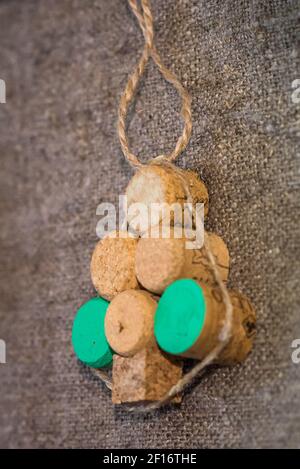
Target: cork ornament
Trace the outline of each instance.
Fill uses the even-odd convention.
[[[203,282],[210,283],[214,283],[215,279],[205,250],[204,248],[198,249],[187,249],[186,246],[187,239],[182,232],[183,230],[178,227],[170,228],[170,237],[166,238],[161,236],[157,238],[146,237],[139,240],[137,245],[136,254],[136,273],[138,280],[144,288],[157,294],[162,294],[166,287],[176,280],[182,278],[191,278]],[[229,253],[227,247],[222,238],[214,233],[206,233],[209,238],[212,252],[215,257],[218,269],[222,280],[227,281],[229,273]]]
[[[129,78],[121,96],[118,113],[118,135],[125,158],[135,172],[126,189],[126,205],[127,223],[108,234],[95,245],[92,255],[90,267],[91,279],[95,289],[95,296],[80,307],[74,319],[72,334],[72,342],[75,354],[82,364],[89,367],[111,392],[112,402],[116,404],[127,404],[127,411],[149,412],[170,403],[180,402],[183,391],[209,364],[230,365],[243,362],[251,351],[256,330],[256,314],[249,300],[242,293],[227,288],[230,258],[227,246],[219,235],[203,231],[209,207],[208,189],[196,172],[176,166],[175,161],[188,145],[192,132],[191,98],[174,73],[165,67],[154,43],[153,19],[149,0],[127,0],[132,12],[136,18],[144,37],[144,47],[138,64]],[[130,148],[127,133],[127,115],[140,80],[151,58],[166,81],[175,87],[181,99],[182,132],[172,150],[165,154],[154,155],[144,164]],[[198,204],[202,204],[203,211],[200,218],[204,240],[202,247],[187,242],[198,238]],[[183,361],[186,357],[197,361],[187,374],[183,374]],[[162,234],[152,236],[152,227],[169,228],[169,237]],[[144,208],[143,216],[136,217],[136,204]],[[161,206],[154,219],[150,218],[153,206]],[[190,215],[187,224],[185,216],[186,205]],[[104,370],[112,366],[111,374]]]

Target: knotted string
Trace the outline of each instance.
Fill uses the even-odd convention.
[[[118,118],[118,130],[121,146],[125,157],[131,166],[136,169],[147,166],[147,164],[164,165],[172,168],[181,178],[188,202],[192,201],[190,190],[182,170],[173,164],[178,155],[185,149],[190,139],[192,127],[191,106],[191,99],[187,91],[174,74],[164,66],[154,44],[153,20],[149,0],[140,0],[141,10],[137,0],[128,0],[130,6],[139,23],[145,39],[145,44],[141,58],[135,70],[129,78],[120,100]],[[139,81],[143,74],[150,57],[151,57],[166,80],[176,88],[182,100],[181,114],[184,121],[184,126],[182,134],[179,138],[173,151],[166,155],[160,155],[153,158],[146,164],[142,164],[134,153],[130,151],[126,130],[126,118],[129,106],[134,96]],[[146,412],[157,409],[171,401],[174,397],[183,392],[186,386],[192,382],[195,377],[202,373],[207,366],[213,363],[230,340],[231,335],[233,310],[229,294],[219,272],[214,255],[211,250],[208,236],[204,234],[204,248],[216,283],[220,290],[225,308],[225,319],[219,335],[219,342],[210,353],[179,380],[162,399],[145,405],[127,408],[131,411]],[[95,370],[96,373],[109,389],[112,389],[112,382],[108,375],[101,370]]]

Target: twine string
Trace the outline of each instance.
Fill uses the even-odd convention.
[[[173,161],[186,147],[190,139],[192,126],[191,109],[191,99],[188,93],[174,74],[164,66],[154,44],[153,20],[149,0],[140,0],[141,10],[139,9],[137,0],[128,0],[130,6],[139,23],[145,39],[145,44],[141,58],[135,70],[129,78],[120,100],[118,128],[120,142],[125,157],[131,166],[137,169],[145,165],[140,162],[137,156],[131,152],[126,133],[126,118],[129,106],[134,96],[139,81],[151,56],[153,60],[166,80],[175,86],[182,100],[182,107],[181,112],[184,122],[184,129],[176,144],[175,149],[167,155],[160,155],[151,159],[148,164],[163,165],[170,167],[181,178],[188,202],[192,201],[190,189],[182,170],[174,165]],[[222,279],[210,246],[209,238],[205,232],[203,249],[205,250],[216,284],[220,290],[225,309],[225,318],[219,334],[219,342],[207,356],[199,362],[174,385],[162,399],[142,406],[129,407],[128,411],[141,412],[148,412],[158,409],[168,403],[191,383],[195,377],[201,375],[206,367],[214,362],[230,340],[232,329],[233,308],[228,291]],[[112,382],[108,374],[101,370],[95,370],[97,375],[109,389],[112,389]]]
[[[105,385],[109,390],[112,390],[112,381],[107,372],[103,370],[94,368],[92,369],[94,373]]]
[[[151,55],[151,57],[165,79],[177,89],[182,101],[181,113],[184,123],[182,134],[179,138],[173,151],[162,157],[168,161],[174,161],[177,157],[186,147],[190,139],[192,128],[191,101],[189,94],[173,72],[164,65],[154,43],[153,18],[150,7],[150,0],[141,0],[141,11],[136,0],[128,0],[130,6],[139,23],[145,39],[145,44],[142,55],[134,72],[130,75],[120,100],[118,116],[118,131],[121,147],[125,157],[131,166],[135,168],[143,166],[136,155],[130,149],[128,139],[126,132],[126,118],[130,104],[135,94],[140,78],[143,76],[145,68]],[[161,155],[152,159],[162,159]]]

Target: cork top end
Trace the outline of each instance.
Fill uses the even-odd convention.
[[[75,353],[79,360],[89,366],[96,368],[100,368],[108,366],[112,363],[112,351],[106,339],[104,329],[104,320],[107,308],[108,308],[108,302],[101,298],[93,298],[81,306],[77,312],[73,325],[72,334],[72,342]]]
[[[154,313],[156,308],[156,302],[152,299],[150,295],[145,292],[133,290],[128,290],[115,297],[109,305],[105,319],[105,331],[107,339],[110,345],[115,352],[123,356],[132,356],[148,344],[153,336]]]
[[[154,327],[154,331],[156,339],[160,347],[165,351],[172,354],[179,355],[183,353],[187,350],[195,343],[203,328],[206,314],[206,305],[204,295],[202,289],[198,283],[190,279],[182,279],[174,282],[165,290],[158,304],[155,316]]]
[[[146,289],[154,293],[161,294],[168,285],[180,277],[185,261],[185,254],[184,239],[164,238],[143,238],[138,241],[136,256],[136,274],[139,281]]]

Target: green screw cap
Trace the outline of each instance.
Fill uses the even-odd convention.
[[[113,352],[110,347],[105,336],[104,321],[106,313],[109,303],[101,298],[93,298],[81,306],[77,312],[73,325],[72,336],[72,342],[75,353],[79,360],[80,360],[87,365],[94,368],[101,368],[110,365],[112,361]]]
[[[154,325],[154,331],[157,342],[162,349],[170,354],[179,355],[188,350],[195,342],[201,333],[204,325],[206,310],[206,305],[203,291],[199,284],[191,279],[182,279],[174,282],[166,289],[159,301],[155,316]]]

